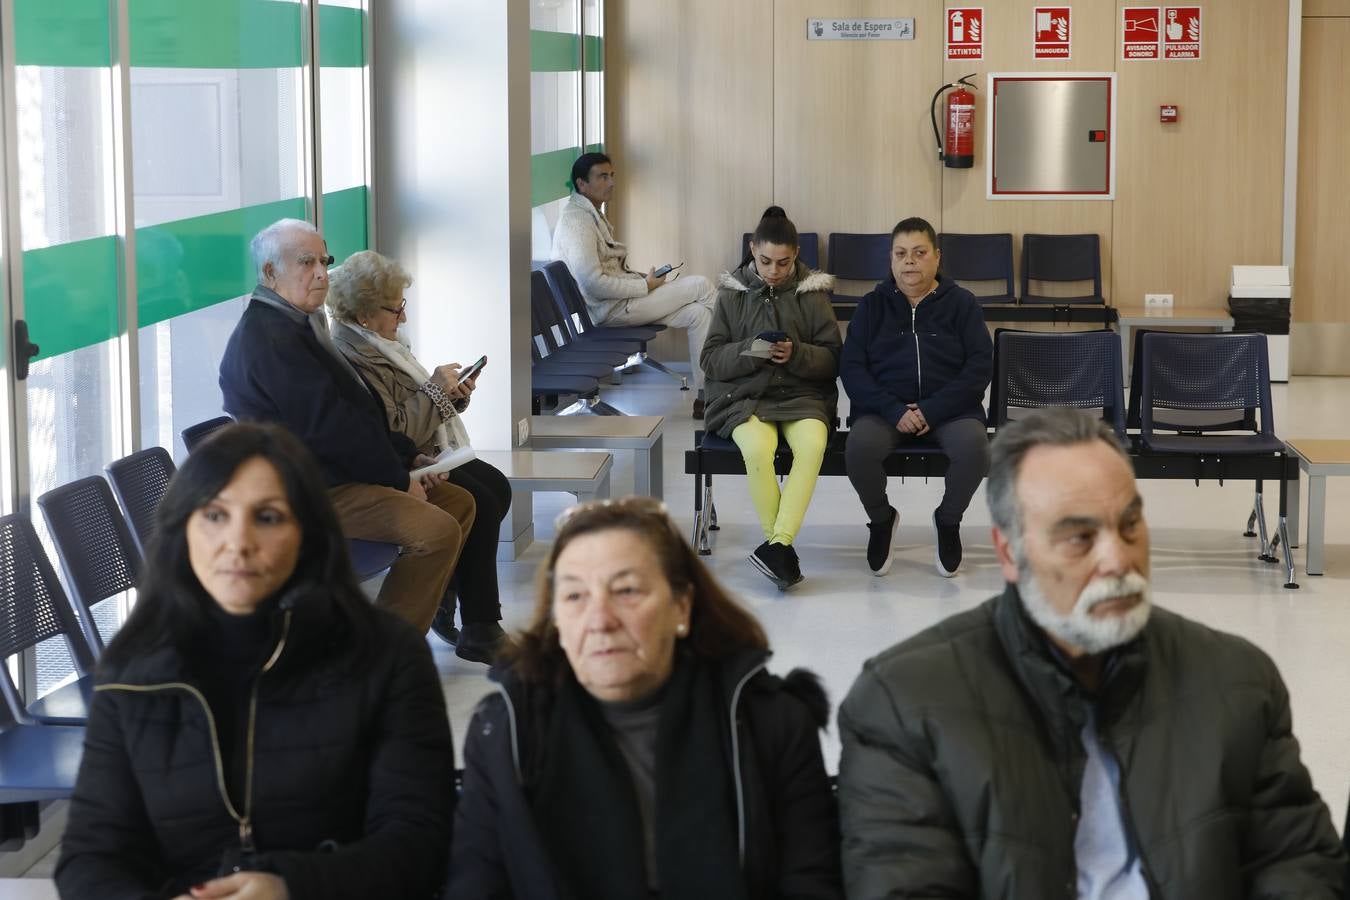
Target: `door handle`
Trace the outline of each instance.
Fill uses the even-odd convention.
[[[14,321],[15,380],[22,381],[27,379],[29,372],[29,361],[40,352],[39,346],[30,342],[28,326],[25,320],[19,319]]]

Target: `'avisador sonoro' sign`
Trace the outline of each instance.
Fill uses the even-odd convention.
[[[886,19],[807,19],[807,40],[914,40],[914,19],[910,18]]]

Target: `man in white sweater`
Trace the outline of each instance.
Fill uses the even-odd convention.
[[[667,275],[656,276],[654,268],[644,275],[626,267],[627,248],[617,240],[601,208],[614,191],[614,168],[608,156],[595,152],[582,154],[572,166],[571,180],[574,191],[564,205],[553,238],[552,258],[565,262],[580,288],[592,320],[598,325],[621,326],[660,324],[687,330],[694,386],[698,392],[694,405],[694,418],[703,418],[703,375],[698,362],[714,309],[716,292],[708,279],[700,276],[686,276],[667,281]]]

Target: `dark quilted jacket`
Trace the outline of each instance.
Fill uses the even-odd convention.
[[[799,260],[795,274],[783,285],[771,288],[763,283],[749,264],[722,278],[712,323],[699,360],[706,377],[706,430],[729,438],[733,429],[755,415],[764,421],[819,420],[833,428],[838,396],[836,382],[842,340],[829,298],[833,276],[812,272]],[[757,335],[766,331],[785,331],[794,343],[794,352],[785,365],[741,355]]]
[[[722,665],[728,712],[734,708],[742,775],[739,803],[744,849],[743,868],[746,896],[752,900],[841,900],[837,811],[829,788],[817,732],[828,720],[828,702],[814,674],[795,669],[782,679],[765,673],[766,652],[748,650]],[[512,670],[493,670],[492,677],[503,682],[499,692],[484,699],[475,711],[466,735],[463,797],[458,809],[447,900],[558,900],[571,895],[558,881],[526,796],[546,749],[537,739],[552,703],[552,687],[524,684]],[[718,885],[708,884],[708,900],[719,897]],[[729,744],[723,764],[729,762],[733,749]]]
[[[850,898],[914,897],[1022,900],[1077,897],[1074,840],[1085,755],[1079,737],[1091,699],[1049,652],[1044,639],[1023,612],[1014,587],[1001,596],[947,620],[868,661],[839,713],[843,752],[839,782],[846,886]],[[1114,653],[1095,703],[1103,742],[1119,760],[1127,828],[1138,847],[1153,900],[1310,900],[1342,897],[1345,857],[1326,809],[1300,760],[1285,687],[1271,659],[1247,642],[1155,608],[1142,637]]]
[[[439,679],[425,640],[409,625],[377,609],[371,623],[374,649],[358,664],[346,650],[342,632],[317,599],[296,601],[284,648],[271,669],[259,677],[254,773],[254,835],[262,860],[255,868],[282,875],[292,900],[432,898],[444,876],[454,808],[453,748]],[[206,704],[193,691],[188,667],[176,648],[165,648],[100,675],[55,881],[64,900],[144,900],[177,896],[217,874],[224,850],[240,845],[239,828],[222,801]]]

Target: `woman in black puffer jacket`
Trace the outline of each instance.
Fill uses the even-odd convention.
[[[842,900],[838,817],[817,737],[828,716],[828,700],[814,675],[798,669],[781,678],[768,674],[768,642],[756,619],[728,597],[699,561],[657,500],[633,497],[578,506],[560,528],[541,576],[535,618],[492,675],[501,687],[477,708],[466,737],[464,782],[450,872],[449,900],[632,900],[654,896],[667,900]]]
[[[132,616],[103,656],[56,881],[64,900],[235,897],[281,900],[433,897],[443,880],[454,804],[452,744],[439,680],[425,641],[412,627],[370,605],[356,585],[336,521],[313,459],[298,441],[276,426],[236,425],[222,431],[196,450],[174,479],[160,507],[158,536],[148,552],[147,576]]]

